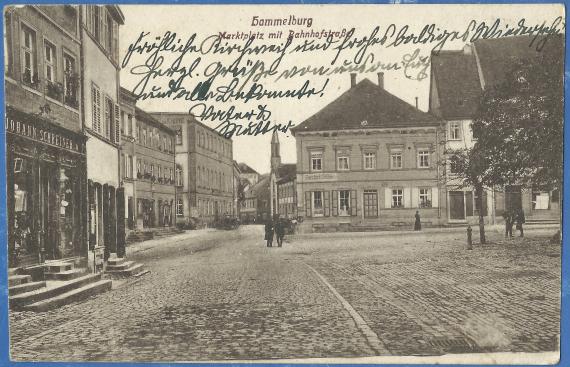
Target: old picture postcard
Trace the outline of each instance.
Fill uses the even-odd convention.
[[[449,5],[211,5],[68,5],[9,5],[4,8],[4,71],[6,220],[6,286],[3,299],[9,315],[8,361],[89,362],[349,363],[556,364],[560,357],[565,19],[563,4]]]

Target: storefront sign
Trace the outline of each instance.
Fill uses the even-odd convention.
[[[12,118],[6,118],[6,132],[25,137],[49,145],[81,153],[82,152],[81,145],[75,141],[60,134],[37,127],[30,124],[19,121]]]
[[[337,180],[337,174],[335,173],[313,173],[311,174],[306,174],[303,176],[304,180],[304,182],[316,182],[329,181],[333,181]]]

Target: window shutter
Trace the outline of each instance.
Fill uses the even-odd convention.
[[[333,190],[332,193],[332,215],[334,216],[338,216],[338,192],[337,190]]]
[[[92,180],[88,180],[88,200],[89,204],[88,208],[89,208],[88,212],[89,230],[88,240],[89,244],[89,250],[93,250],[95,248],[96,244],[95,216],[95,189]]]
[[[311,217],[312,212],[311,203],[311,193],[310,191],[306,191],[305,194],[305,205],[306,217]]]
[[[414,208],[418,208],[419,206],[419,188],[415,187],[412,187],[411,190],[411,207]]]
[[[384,207],[387,209],[391,208],[391,199],[392,201],[391,193],[392,195],[391,188],[386,187],[388,188],[385,188],[385,198]]]
[[[435,208],[439,207],[439,192],[438,187],[432,187],[431,192],[432,207]]]
[[[119,143],[120,141],[121,132],[120,127],[120,109],[118,104],[114,104],[114,112],[115,130],[115,134],[114,138],[116,143]]]
[[[119,24],[114,21],[112,23],[113,26],[112,29],[113,40],[112,38],[113,45],[112,43],[112,52],[113,58],[116,62],[118,59],[119,52],[118,49],[118,37],[119,29],[118,25]]]
[[[403,196],[404,194],[403,200],[404,208],[410,208],[411,206],[411,190],[409,187],[405,187],[404,189],[403,187]]]
[[[357,195],[356,190],[351,190],[350,193],[351,206],[350,208],[351,212],[351,216],[356,216],[357,214]]]
[[[328,191],[324,191],[324,215],[325,217],[329,217],[330,215],[330,192]]]

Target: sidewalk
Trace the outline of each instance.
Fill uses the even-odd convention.
[[[134,243],[127,245],[126,249],[126,253],[127,257],[141,252],[146,251],[166,243],[171,244],[179,242],[183,240],[194,239],[202,237],[206,235],[217,231],[216,229],[206,228],[207,229],[187,230],[182,233],[171,236],[159,238],[141,242]]]

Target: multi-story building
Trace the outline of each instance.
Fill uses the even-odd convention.
[[[419,211],[423,225],[439,226],[445,222],[445,202],[442,197],[438,162],[443,151],[440,144],[441,130],[439,121],[388,92],[384,87],[383,74],[378,73],[378,86],[366,79],[356,84],[356,74],[351,74],[351,88],[335,100],[292,130],[296,138],[297,154],[297,198],[299,215],[304,217],[300,231],[341,230],[352,228],[413,228],[415,211]]]
[[[188,222],[193,218],[207,224],[211,223],[221,217],[232,212],[233,198],[233,141],[224,137],[211,128],[200,122],[187,113],[178,113],[158,112],[151,114],[157,119],[168,126],[176,132],[176,161],[182,184],[177,204],[177,222]]]
[[[271,218],[271,208],[270,204],[271,200],[270,187],[271,184],[270,175],[261,175],[258,182],[250,187],[245,193],[245,198],[241,208],[240,209],[240,219],[242,223],[263,223]]]
[[[73,257],[85,261],[87,257],[87,214],[86,139],[82,132],[81,67],[79,60],[81,55],[80,8],[74,5],[56,6],[8,6],[4,10],[5,101],[6,107],[5,125],[7,149],[6,153],[7,185],[8,249],[10,267],[40,264],[47,260]]]
[[[470,148],[474,146],[476,140],[472,133],[471,125],[476,115],[479,102],[484,90],[503,81],[509,66],[514,59],[525,59],[530,62],[538,62],[539,56],[549,53],[560,53],[556,57],[563,57],[563,38],[556,36],[550,38],[540,52],[534,47],[530,47],[531,43],[538,44],[543,40],[527,36],[520,36],[489,40],[480,40],[465,46],[462,50],[434,52],[431,58],[430,113],[444,120],[446,124],[446,149],[453,150]],[[515,211],[522,207],[528,220],[560,220],[560,197],[559,190],[547,190],[543,188],[524,188],[518,185],[504,187],[486,188],[483,194],[483,208],[479,208],[474,188],[464,187],[458,182],[452,167],[446,166],[446,188],[447,214],[449,222],[475,222],[481,209],[488,222],[500,221],[505,210]]]
[[[87,165],[89,208],[89,246],[96,259],[102,251],[106,260],[111,253],[124,252],[124,194],[121,186],[119,164],[120,133],[119,80],[119,27],[124,24],[124,16],[119,7],[115,5],[85,5],[80,7],[81,27],[81,57],[83,100],[83,125],[87,138]]]
[[[271,211],[274,216],[278,214],[280,218],[287,218],[292,219],[297,217],[296,178],[296,164],[281,164],[280,145],[277,131],[274,131],[271,141],[271,175],[270,191],[271,197]]]
[[[136,174],[134,203],[136,203],[134,229],[175,226],[176,222],[174,215],[176,195],[175,178],[176,171],[174,142],[175,132],[144,111],[137,107],[136,111],[135,148]]]
[[[253,186],[254,185],[258,182],[260,178],[260,174],[248,165],[245,163],[239,163],[240,173],[240,178],[245,179],[249,182],[249,186]]]
[[[137,152],[137,145],[136,134],[137,130],[136,117],[136,96],[131,92],[121,86],[119,99],[120,109],[121,131],[121,160],[120,165],[122,185],[124,190],[125,212],[124,216],[126,232],[127,234],[136,229],[136,184],[137,176],[135,171]]]
[[[233,159],[233,179],[232,183],[233,187],[233,195],[232,214],[231,212],[232,217],[239,218],[239,210],[241,205],[240,202],[243,197],[240,198],[241,193],[239,192],[244,189],[241,187],[240,168],[238,163]]]

